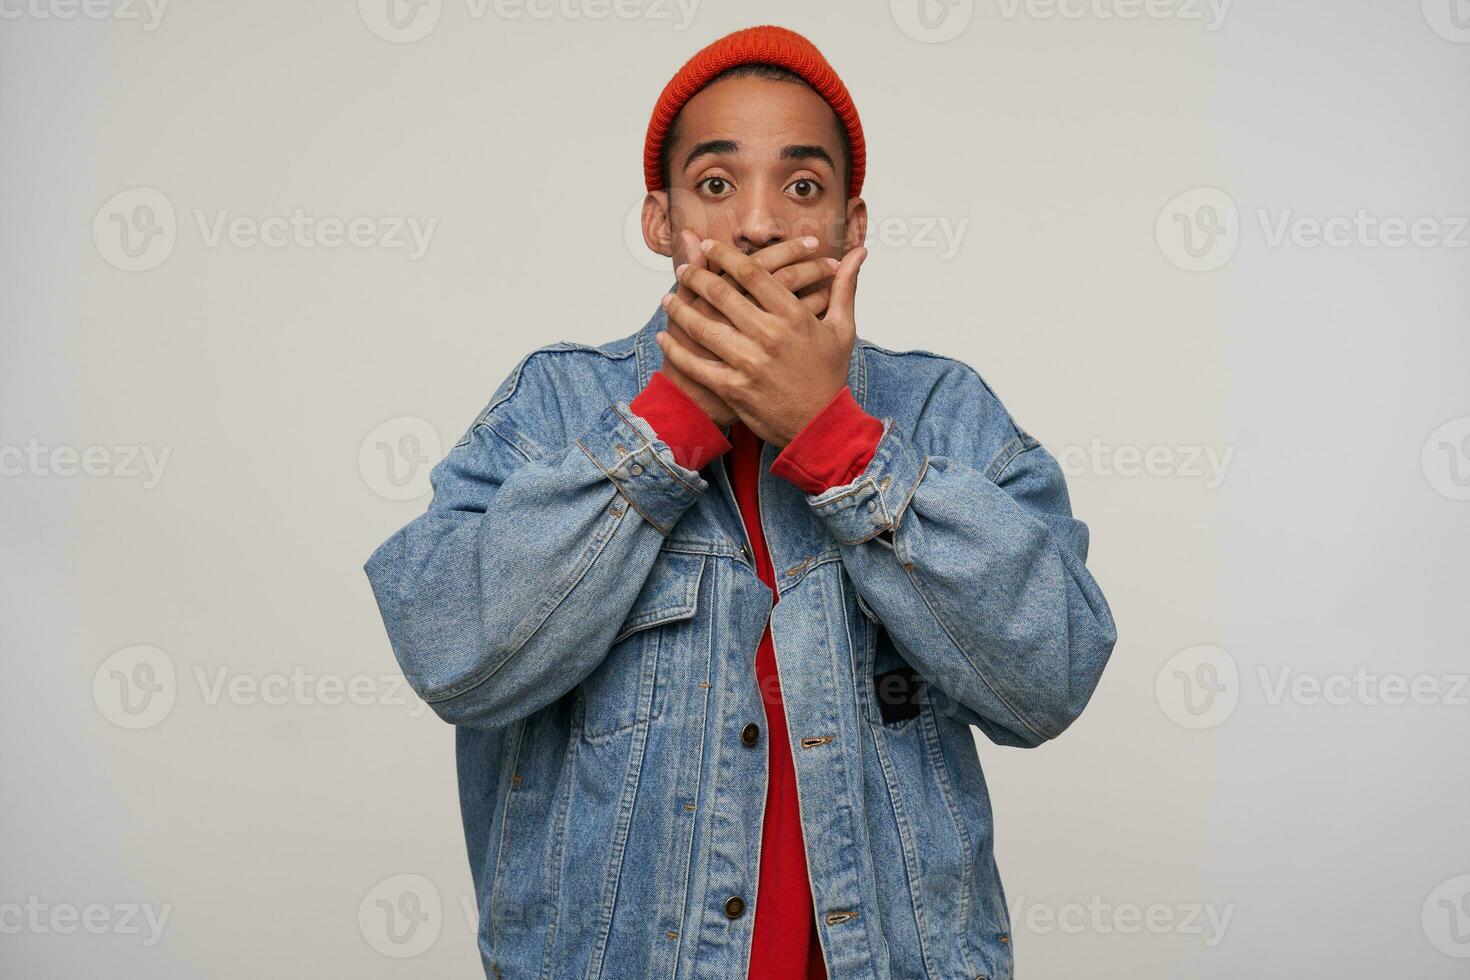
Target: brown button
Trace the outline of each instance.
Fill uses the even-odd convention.
[[[748,746],[752,746],[756,744],[759,738],[760,730],[758,725],[752,723],[746,725],[742,731],[741,736],[743,742]]]
[[[737,919],[742,915],[745,909],[745,902],[740,896],[732,896],[725,901],[724,908],[726,915],[731,919]]]

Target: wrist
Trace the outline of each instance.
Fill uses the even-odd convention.
[[[649,423],[657,436],[669,446],[677,463],[685,468],[697,471],[732,447],[729,440],[707,411],[665,373],[660,370],[654,373],[645,387],[629,404],[630,409]]]

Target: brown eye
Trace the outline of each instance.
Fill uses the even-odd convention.
[[[723,177],[711,177],[702,182],[709,192],[718,196],[728,189],[728,183]]]
[[[796,181],[790,186],[796,191],[798,198],[808,198],[815,195],[819,189],[818,185],[814,181],[804,178]]]

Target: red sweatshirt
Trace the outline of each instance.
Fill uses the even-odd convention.
[[[826,980],[809,881],[797,801],[796,782],[769,621],[754,659],[766,717],[769,771],[749,980]],[[731,424],[729,440],[702,409],[660,371],[629,405],[670,447],[679,464],[697,471],[732,448],[726,463],[760,577],[776,598],[775,577],[758,516],[757,490],[763,442],[740,419]],[[812,495],[852,481],[868,466],[882,433],[882,422],[863,410],[845,385],[774,459],[771,471]]]

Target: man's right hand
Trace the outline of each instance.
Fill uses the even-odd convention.
[[[774,243],[751,254],[757,262],[778,281],[797,296],[817,316],[824,311],[830,297],[830,282],[837,263],[834,259],[814,257],[799,239]],[[724,428],[738,417],[732,408],[710,390],[694,381],[665,360],[660,370],[706,412],[717,426]],[[679,263],[692,263],[701,268],[709,268],[707,258],[700,248],[700,237],[686,229],[681,231],[678,251]],[[682,283],[677,290],[678,296],[712,319],[727,323],[725,316]],[[714,355],[691,338],[677,323],[669,322],[666,329],[694,353],[714,359]]]

